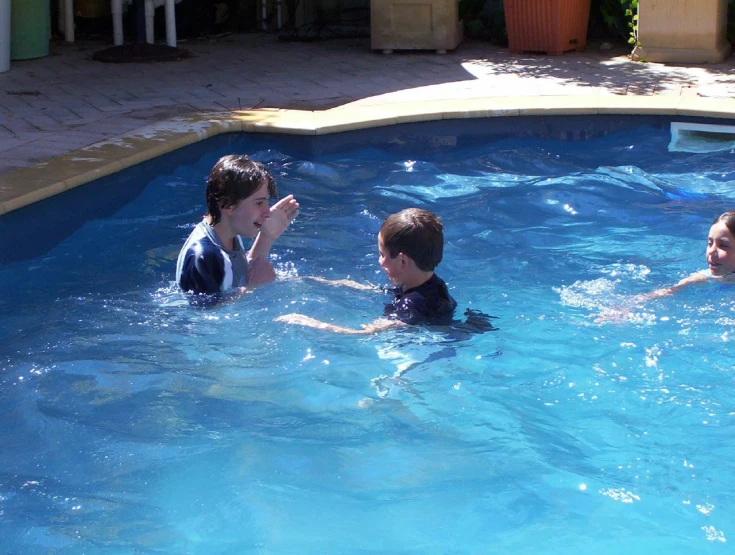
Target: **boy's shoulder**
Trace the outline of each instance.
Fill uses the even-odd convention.
[[[414,293],[427,298],[437,297],[444,298],[451,298],[445,281],[436,274],[433,274],[432,277],[422,284],[406,292],[410,295]]]
[[[403,293],[397,293],[391,308],[394,315],[399,319],[409,324],[428,323],[442,323],[452,319],[457,304],[448,291],[446,283],[440,278],[434,274],[430,279],[418,286]]]

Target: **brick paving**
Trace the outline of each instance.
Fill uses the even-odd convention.
[[[624,45],[604,52],[592,43],[584,53],[568,53],[561,56],[519,55],[483,42],[464,42],[457,50],[443,55],[427,52],[399,52],[388,56],[370,49],[369,39],[340,39],[318,42],[279,42],[273,34],[253,33],[183,42],[178,45],[191,51],[192,58],[171,62],[112,64],[93,61],[92,54],[110,45],[100,41],[82,41],[71,44],[54,40],[48,57],[12,62],[10,71],[0,74],[0,175],[181,114],[239,109],[276,108],[311,110],[423,100],[558,95],[695,95],[735,99],[735,60],[732,56],[721,64],[688,67],[630,62]]]

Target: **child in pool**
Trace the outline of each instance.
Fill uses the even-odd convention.
[[[316,328],[342,334],[370,334],[411,324],[451,324],[457,303],[449,293],[445,282],[433,272],[443,257],[443,226],[440,219],[431,212],[417,208],[409,208],[389,216],[382,225],[378,237],[379,264],[395,287],[392,292],[395,298],[385,308],[385,317],[356,329],[347,328],[320,321],[301,314],[288,314],[278,317],[276,321]],[[381,290],[376,286],[358,283],[350,280],[327,280],[320,278],[311,278],[323,283],[346,286],[363,290]]]
[[[725,283],[735,283],[735,210],[723,213],[715,218],[708,235],[706,253],[707,270],[698,271],[682,279],[675,285],[635,296],[631,299],[634,304],[640,304],[649,300],[671,295],[693,284],[701,284],[710,280],[714,280]],[[632,309],[627,307],[603,312],[596,320],[598,322],[625,320]]]
[[[245,292],[246,288],[272,282],[276,274],[267,256],[273,243],[287,228],[299,212],[299,204],[290,194],[269,208],[269,199],[277,195],[276,184],[265,166],[242,155],[228,155],[219,159],[210,172],[205,193],[207,213],[191,233],[181,250],[177,260],[176,279],[179,286],[187,295],[191,304],[197,306],[211,306],[226,298],[232,299]],[[243,245],[242,236],[256,239],[248,252]]]
[[[648,300],[673,294],[690,285],[707,281],[711,279],[729,283],[735,283],[735,209],[723,213],[714,219],[708,235],[706,253],[706,260],[709,270],[702,270],[684,278],[671,287],[660,289],[638,296],[637,300]]]

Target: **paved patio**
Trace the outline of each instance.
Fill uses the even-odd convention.
[[[92,60],[92,54],[110,44],[86,41],[73,43],[52,42],[50,55],[39,59],[13,62],[9,72],[0,74],[0,175],[39,163],[158,122],[190,114],[271,108],[321,111],[336,107],[347,108],[443,100],[567,96],[578,97],[633,96],[701,97],[730,99],[735,114],[735,56],[718,65],[686,67],[629,62],[625,45],[605,51],[592,42],[585,53],[568,53],[562,56],[518,55],[483,42],[465,42],[455,51],[441,56],[432,52],[402,52],[386,55],[370,50],[369,39],[340,39],[318,42],[279,42],[273,34],[253,33],[180,43],[193,57],[173,62],[106,64]]]

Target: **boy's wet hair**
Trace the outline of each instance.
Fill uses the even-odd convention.
[[[402,253],[412,259],[419,269],[426,271],[433,271],[443,258],[443,226],[439,217],[426,210],[415,208],[409,208],[389,216],[383,223],[380,230],[383,245],[392,259]]]
[[[735,235],[735,210],[725,212],[713,220],[713,225],[720,222],[724,222],[731,234]]]
[[[253,195],[266,182],[268,193],[271,198],[277,196],[277,188],[274,179],[264,165],[250,159],[244,155],[226,155],[219,159],[212,169],[207,181],[205,195],[207,207],[207,213],[211,218],[211,225],[217,224],[221,219],[221,209],[234,207],[239,201]]]

